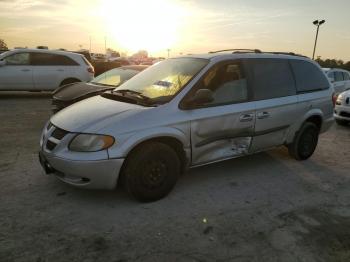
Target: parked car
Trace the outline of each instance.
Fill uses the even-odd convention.
[[[52,111],[55,113],[68,106],[72,104],[82,100],[102,93],[108,90],[114,89],[140,72],[147,68],[147,66],[125,66],[110,70],[94,78],[91,82],[86,83],[84,82],[72,83],[61,87],[54,91],[52,101],[53,106]]]
[[[128,192],[140,201],[154,201],[166,196],[175,185],[181,172],[189,168],[259,152],[277,146],[286,145],[291,156],[298,160],[308,159],[313,153],[317,145],[319,134],[326,131],[334,122],[332,97],[333,89],[329,81],[318,64],[308,58],[296,55],[272,54],[259,51],[233,51],[233,53],[219,52],[168,59],[157,64],[137,75],[114,90],[79,102],[59,112],[51,118],[43,130],[41,141],[40,162],[47,173],[52,173],[64,182],[83,188],[114,189],[119,180],[125,186]]]
[[[92,53],[91,56],[93,62],[106,62],[107,59],[105,54],[97,53]]]
[[[68,52],[39,49],[16,49],[0,54],[0,90],[5,91],[51,91],[56,89],[60,86],[74,82],[89,81],[94,77],[94,67],[81,55]]]
[[[343,92],[338,96],[335,104],[334,115],[337,124],[342,125],[348,125],[350,122],[350,90],[346,90],[348,91]]]
[[[323,68],[323,69],[327,76],[330,80],[336,93],[338,93],[338,94],[346,90],[350,89],[350,73],[349,71],[338,68]]]

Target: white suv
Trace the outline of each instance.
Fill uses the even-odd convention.
[[[94,73],[94,68],[86,59],[83,55],[69,52],[38,49],[16,49],[0,54],[0,90],[5,91],[50,91],[54,90],[60,86],[74,82],[84,81],[84,82],[92,80]]]
[[[349,90],[350,88],[350,73],[349,71],[337,68],[323,68],[323,70],[326,74],[328,78],[329,78],[331,83],[333,83],[333,87],[336,93],[338,94],[346,90]]]
[[[305,160],[312,155],[317,145],[319,133],[325,132],[334,122],[332,100],[333,88],[317,63],[305,57],[294,55],[264,53],[258,50],[248,51],[219,52],[168,59],[150,67],[113,90],[79,102],[59,112],[51,118],[43,130],[41,141],[40,162],[47,173],[52,173],[64,182],[80,187],[111,189],[115,187],[118,181],[122,181],[128,192],[141,201],[150,201],[160,199],[169,193],[174,186],[181,172],[189,167],[194,167],[259,152],[277,146],[286,145],[292,157],[299,160]]]

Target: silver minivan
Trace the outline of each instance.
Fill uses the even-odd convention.
[[[122,183],[129,193],[140,201],[152,201],[160,199],[168,194],[174,186],[181,173],[190,168],[254,153],[274,147],[283,145],[287,146],[292,157],[298,160],[305,160],[312,155],[317,145],[319,134],[327,130],[333,122],[332,86],[318,64],[307,58],[295,54],[267,53],[256,50],[249,51],[225,50],[202,55],[193,55],[169,59],[152,66],[112,91],[79,102],[61,111],[52,117],[45,127],[41,138],[39,158],[46,173],[52,173],[61,180],[72,185],[84,188],[113,189],[118,183]]]

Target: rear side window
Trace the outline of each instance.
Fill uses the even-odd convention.
[[[4,58],[5,62],[6,60],[7,65],[29,65],[29,53],[18,53],[11,55]]]
[[[350,80],[350,78],[349,73],[345,72],[343,72],[344,80]]]
[[[336,71],[334,72],[335,76],[335,82],[342,81],[344,80],[343,73],[339,71]]]
[[[253,83],[254,97],[255,100],[261,100],[296,95],[295,82],[288,60],[280,59],[248,59],[247,62]]]
[[[79,65],[79,64],[70,58],[66,56],[62,55],[43,53],[31,53],[31,63],[32,65],[41,66],[68,66]]]
[[[294,73],[296,81],[297,92],[310,92],[319,90],[328,89],[329,87],[329,83],[324,73],[315,65],[307,61],[299,60],[290,60]]]

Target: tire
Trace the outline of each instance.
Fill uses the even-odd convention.
[[[79,82],[82,82],[78,79],[73,78],[69,78],[64,80],[63,80],[60,85],[60,87],[68,84]]]
[[[295,136],[293,143],[288,146],[288,150],[290,155],[297,160],[305,160],[312,156],[316,148],[318,141],[319,133],[319,129],[315,124],[310,122],[305,122]]]
[[[347,126],[349,123],[350,122],[346,120],[336,119],[336,123],[339,125],[343,126]]]
[[[157,142],[150,142],[145,144],[133,151],[126,161],[126,165],[123,169],[122,175],[122,179],[124,186],[128,192],[140,202],[149,202],[158,200],[168,195],[175,185],[180,174],[181,164],[178,156],[172,148],[165,144]]]

